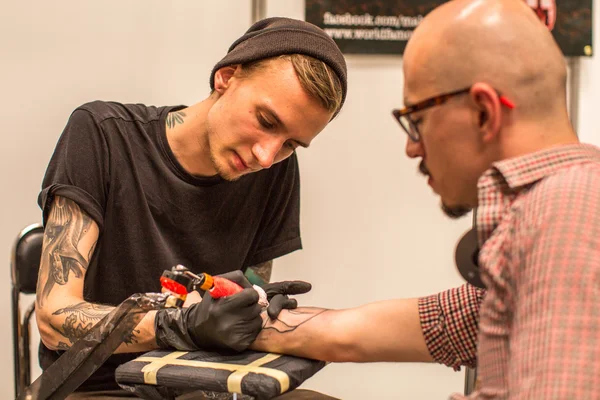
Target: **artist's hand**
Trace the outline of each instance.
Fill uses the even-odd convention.
[[[280,282],[271,283],[261,286],[266,293],[269,301],[269,305],[267,309],[267,313],[271,319],[277,318],[282,309],[293,309],[297,308],[297,303],[296,299],[290,299],[289,295],[303,294],[309,292],[312,287],[310,283],[302,281],[284,281]]]
[[[310,283],[302,281],[284,281],[280,282],[269,283],[261,286],[266,293],[269,304],[267,308],[267,313],[271,319],[276,319],[282,309],[295,309],[297,306],[297,300],[289,298],[289,295],[303,294],[309,292],[312,287]],[[236,283],[245,288],[251,288],[252,284],[248,281],[243,272],[238,270],[227,273],[220,276]]]
[[[261,330],[262,320],[260,316],[261,308],[258,304],[258,293],[252,288],[252,284],[247,280],[242,271],[233,271],[219,276],[230,280],[245,288],[241,293],[214,300],[207,292],[200,303],[192,304],[184,309],[166,309],[157,311],[155,321],[156,341],[160,348],[175,348],[181,350],[194,350],[200,348],[228,348],[240,351],[245,350],[256,337]],[[310,283],[299,281],[285,281],[267,284],[263,286],[270,303],[267,312],[271,319],[276,319],[282,309],[292,309],[297,307],[296,299],[288,299],[288,295],[301,294],[310,291],[311,287]]]
[[[238,351],[243,351],[251,344],[261,330],[262,320],[260,316],[261,308],[258,302],[259,295],[254,289],[248,288],[236,294],[218,299],[213,299],[207,292],[200,303],[193,304],[184,309],[166,309],[157,311],[155,321],[156,341],[160,348],[175,348],[181,350],[194,350],[199,348],[212,349],[232,349]]]
[[[188,313],[187,318],[189,326],[190,335],[196,344],[202,348],[227,348],[242,351],[248,347],[260,332],[262,322],[260,316],[261,308],[258,303],[259,295],[253,288],[246,288],[242,292],[218,299],[213,299],[209,292],[205,294],[200,304],[190,306],[197,308]]]

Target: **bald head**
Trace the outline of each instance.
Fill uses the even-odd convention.
[[[517,104],[521,117],[539,117],[561,110],[566,114],[566,65],[561,52],[546,26],[542,24],[528,5],[523,0],[453,0],[437,8],[425,17],[409,41],[404,54],[405,89],[406,96],[420,97],[468,87],[477,82],[485,82],[501,91]]]

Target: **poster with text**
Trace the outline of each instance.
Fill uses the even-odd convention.
[[[402,54],[409,38],[424,16],[436,7],[443,4],[444,0],[306,0],[306,20],[324,29],[336,42],[344,53],[381,54]],[[566,56],[591,56],[593,52],[592,41],[592,0],[523,0],[531,6],[532,10],[551,31],[555,39]]]

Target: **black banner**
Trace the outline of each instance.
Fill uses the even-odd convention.
[[[428,12],[445,2],[444,0],[306,0],[306,20],[324,29],[336,42],[344,53],[381,54],[402,54],[412,32]],[[561,49],[566,56],[592,56],[592,0],[524,0],[529,4],[540,19],[548,26]]]

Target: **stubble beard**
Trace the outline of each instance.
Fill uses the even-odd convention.
[[[237,180],[242,176],[233,174],[229,171],[224,168],[218,163],[216,155],[212,152],[211,148],[210,157],[211,162],[217,173],[221,178],[228,181],[233,182]]]
[[[212,135],[211,135],[209,130],[206,142],[209,149],[209,155],[211,163],[214,168],[219,176],[223,179],[228,181],[233,182],[237,180],[241,177],[241,174],[235,174],[230,171],[227,167],[220,164],[218,160],[218,157],[215,151],[210,139]]]
[[[452,219],[458,219],[466,215],[472,211],[472,207],[464,205],[449,206],[442,201],[441,204],[441,208],[445,215]],[[430,176],[430,173],[422,160],[418,168],[420,173],[426,176]]]

